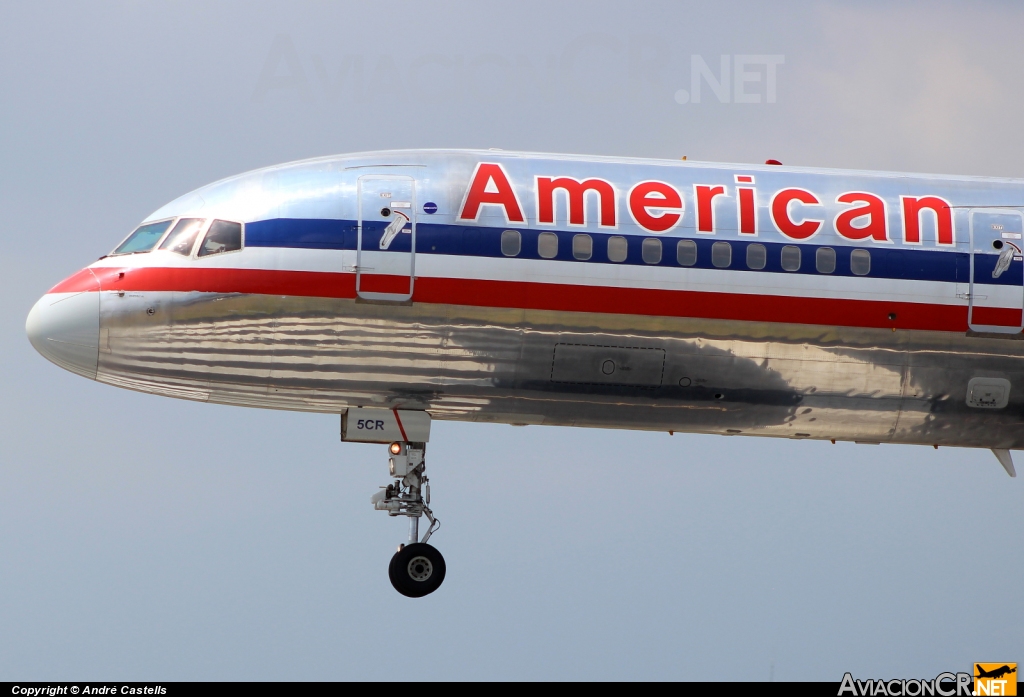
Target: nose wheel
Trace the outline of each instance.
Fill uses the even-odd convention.
[[[405,516],[409,518],[409,537],[407,543],[399,546],[389,565],[389,577],[394,588],[403,595],[414,598],[422,597],[436,591],[443,581],[446,573],[445,561],[439,551],[427,543],[433,533],[439,529],[440,524],[429,507],[430,499],[429,481],[425,474],[425,443],[395,442],[389,446],[389,472],[394,479],[393,483],[383,487],[370,499],[375,509],[385,511],[392,517]],[[419,540],[419,520],[420,516],[426,516],[430,524],[425,534]]]
[[[435,591],[443,582],[446,572],[445,562],[440,552],[431,545],[424,543],[416,543],[402,546],[393,556],[389,566],[389,577],[393,586],[399,593],[412,598],[422,597]]]

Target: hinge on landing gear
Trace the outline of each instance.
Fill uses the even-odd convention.
[[[420,541],[422,543],[427,543],[433,533],[435,533],[440,527],[440,521],[433,516],[432,512],[428,507],[424,507],[424,512],[431,524],[430,525]]]

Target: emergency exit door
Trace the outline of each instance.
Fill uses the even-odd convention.
[[[411,177],[399,175],[364,175],[357,180],[358,214],[356,278],[356,292],[358,297],[370,300],[407,301],[412,298],[415,268],[416,219],[415,180]]]
[[[970,271],[971,282],[968,321],[970,329],[983,332],[1018,333],[1024,328],[1024,258],[1022,240],[1024,233],[1024,216],[1016,210],[972,209],[970,215],[971,258]]]

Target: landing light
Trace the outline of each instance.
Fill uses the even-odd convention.
[[[400,454],[402,450],[402,445],[398,442],[393,442],[389,448],[391,454],[396,455]]]

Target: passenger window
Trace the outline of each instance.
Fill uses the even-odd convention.
[[[834,248],[822,247],[816,251],[816,269],[819,273],[830,274],[834,272],[836,267],[836,254]]]
[[[749,269],[756,270],[760,270],[765,268],[766,264],[767,254],[765,246],[759,243],[748,244],[746,251],[746,262]]]
[[[555,233],[547,232],[542,232],[538,238],[538,254],[543,258],[550,259],[556,257],[558,250],[558,238]]]
[[[641,251],[643,261],[648,264],[658,264],[662,258],[662,244],[660,239],[652,238],[645,238],[642,243]]]
[[[608,257],[611,262],[623,262],[627,258],[628,246],[626,238],[619,236],[613,236],[608,239],[607,247]]]
[[[127,239],[116,248],[112,254],[130,254],[148,252],[152,250],[171,224],[172,220],[166,220],[142,225],[132,232]]]
[[[731,245],[727,242],[719,241],[712,244],[712,263],[715,267],[722,268],[728,268],[731,264]]]
[[[204,219],[182,218],[177,223],[160,246],[160,250],[165,250],[186,256],[190,255],[196,238],[205,220]]]
[[[519,231],[513,230],[506,230],[502,232],[500,242],[502,255],[513,257],[518,255],[521,250],[521,235]]]
[[[857,249],[851,253],[851,270],[853,274],[862,276],[870,273],[871,263],[871,258],[869,250]]]
[[[781,265],[784,271],[798,271],[801,265],[801,251],[799,247],[791,245],[787,245],[782,248],[781,257]]]
[[[242,223],[214,220],[207,232],[198,252],[199,257],[240,250],[242,246]]]
[[[578,234],[574,236],[572,248],[574,258],[580,260],[587,260],[592,257],[593,245],[593,241],[590,235],[584,234]]]
[[[677,262],[682,266],[692,266],[696,264],[697,260],[697,244],[692,240],[680,240],[677,245]]]

